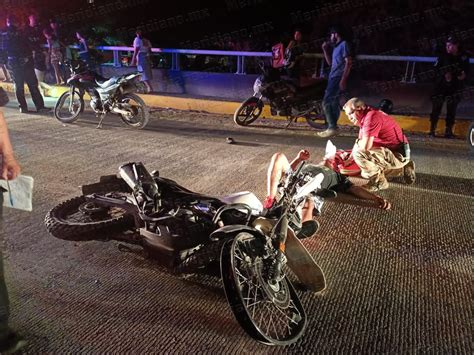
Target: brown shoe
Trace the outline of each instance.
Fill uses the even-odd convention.
[[[368,183],[362,187],[368,190],[369,191],[374,192],[386,189],[390,186],[386,178],[382,173],[381,175],[377,176],[377,175],[370,178]]]
[[[409,185],[414,183],[416,181],[415,164],[413,161],[409,161],[404,167],[403,170],[403,174],[405,183]]]

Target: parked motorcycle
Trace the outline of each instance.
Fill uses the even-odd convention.
[[[325,118],[322,105],[322,101],[327,83],[325,79],[315,81],[311,86],[303,87],[298,87],[291,79],[282,79],[280,69],[261,66],[263,74],[257,78],[254,84],[254,95],[243,102],[234,113],[234,122],[241,126],[246,126],[252,123],[261,115],[264,106],[263,97],[269,101],[271,113],[273,115],[287,116],[288,121],[288,126],[300,117],[304,117],[309,125],[314,128],[321,128],[321,124],[325,124]]]
[[[301,226],[296,222],[291,222],[305,196],[319,192],[322,174],[312,178],[301,169],[302,165],[280,186],[281,197],[271,210],[265,215],[262,205],[254,194],[245,191],[220,198],[213,197],[193,192],[181,186],[172,180],[161,177],[157,171],[149,173],[142,163],[129,163],[119,167],[119,178],[115,175],[101,177],[100,182],[82,187],[83,194],[60,204],[47,213],[45,223],[49,233],[58,238],[68,240],[102,240],[113,239],[140,245],[162,265],[180,272],[196,272],[207,266],[214,264],[220,265],[221,275],[227,299],[237,320],[247,333],[255,339],[266,344],[286,345],[296,342],[303,334],[308,319],[296,291],[286,274],[289,267],[309,291],[318,292],[325,288],[325,279],[321,270],[295,234]]]
[[[144,128],[148,123],[150,114],[148,108],[143,100],[139,96],[134,93],[137,91],[137,78],[142,74],[138,73],[134,73],[117,76],[107,79],[90,70],[84,62],[65,62],[66,67],[68,67],[72,73],[67,82],[69,90],[61,95],[57,101],[54,108],[54,114],[57,119],[64,123],[72,123],[78,119],[79,114],[83,112],[85,107],[84,94],[88,93],[91,99],[90,106],[100,119],[97,128],[101,128],[103,119],[107,113],[114,113],[120,115],[121,119],[129,126],[140,129]]]

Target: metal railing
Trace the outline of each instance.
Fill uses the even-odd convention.
[[[250,57],[272,57],[272,52],[254,52],[234,51],[212,50],[175,49],[170,49],[152,48],[152,53],[167,53],[171,54],[171,70],[178,71],[180,70],[179,54],[198,55],[223,56],[232,56],[237,57],[237,66],[235,74],[246,75],[245,66],[245,58]],[[354,58],[359,61],[379,61],[402,62],[406,62],[405,73],[401,82],[411,83],[415,83],[415,68],[417,63],[434,63],[438,57],[414,56],[373,55],[358,55]],[[121,67],[120,52],[133,52],[134,47],[106,46],[97,46],[96,49],[103,51],[113,51],[113,67]],[[319,61],[316,66],[316,71],[322,75],[325,69],[325,62],[323,54],[319,53],[306,53],[305,57],[318,59]],[[469,58],[470,65],[474,64],[474,58]],[[71,48],[76,48],[76,46],[71,46]]]

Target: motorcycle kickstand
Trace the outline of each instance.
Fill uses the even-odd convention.
[[[287,117],[288,121],[289,121],[285,128],[285,130],[288,129],[293,122],[293,120],[296,120],[296,118],[294,119],[290,117]]]
[[[97,127],[95,128],[100,129],[102,128],[102,122],[105,117],[105,114],[103,113],[99,115],[100,119]]]

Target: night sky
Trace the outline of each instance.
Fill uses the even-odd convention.
[[[267,46],[280,40],[288,40],[291,33],[296,27],[302,29],[306,40],[319,49],[320,42],[327,34],[328,27],[332,24],[343,24],[347,31],[366,53],[378,53],[396,48],[411,55],[418,51],[423,39],[428,44],[454,32],[467,31],[464,42],[467,48],[472,48],[474,37],[472,21],[474,17],[474,2],[453,0],[442,1],[404,0],[303,1],[239,0],[165,1],[141,0],[74,0],[69,2],[62,0],[3,0],[1,16],[11,11],[24,14],[34,8],[44,21],[51,17],[58,18],[66,33],[77,29],[89,31],[93,28],[102,27],[106,34],[95,35],[98,41],[115,41],[129,45],[133,38],[133,31],[138,26],[142,27],[154,46],[209,49],[216,46],[216,42],[226,42],[231,38],[237,41],[251,41],[254,50],[268,49]]]

